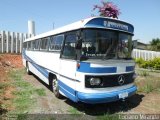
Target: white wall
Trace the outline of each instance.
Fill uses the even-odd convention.
[[[135,58],[143,58],[145,60],[149,60],[153,59],[157,57],[160,57],[160,52],[153,51],[145,50],[134,49],[132,52],[132,57]]]
[[[0,31],[0,53],[21,53],[22,51],[22,45],[23,41],[28,37],[26,36],[32,36],[27,34],[22,33],[18,33],[6,31]]]

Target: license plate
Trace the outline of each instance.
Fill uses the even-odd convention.
[[[128,93],[126,92],[122,93],[120,93],[119,96],[119,98],[124,98],[128,97]]]

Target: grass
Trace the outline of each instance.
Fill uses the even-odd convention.
[[[71,107],[68,111],[71,115],[70,116],[71,118],[69,119],[73,118],[71,119],[78,117],[76,118],[82,119],[80,118],[84,119],[88,119],[91,120],[89,119],[98,120],[119,120],[119,115],[117,114],[112,114],[106,111],[106,114],[104,111],[104,114],[100,115],[96,115],[96,114],[92,116],[93,115],[88,115],[83,113],[84,112],[81,112],[75,108],[73,107]],[[92,112],[92,114],[94,114],[94,112],[98,111],[96,109],[94,110],[91,108],[87,109],[91,112]]]
[[[1,83],[0,86],[0,90],[2,90],[6,88],[9,84],[7,83]]]
[[[149,72],[142,70],[144,71],[140,71],[139,70],[138,75],[146,77],[149,76]]]
[[[0,82],[0,115],[6,113],[7,112],[10,105],[9,100],[10,102],[10,98],[6,98],[4,95],[7,87],[8,88],[10,85],[11,87],[11,84],[7,82]],[[1,78],[0,77],[0,79],[1,79]],[[4,103],[4,101],[5,101],[5,102]]]
[[[46,96],[46,94],[45,89],[41,88],[39,89],[35,89],[34,91],[40,96]]]
[[[13,92],[13,93],[15,97],[12,102],[16,109],[15,108],[14,113],[22,114],[25,113],[32,107],[36,104],[36,101],[34,97],[36,95],[40,96],[44,96],[46,95],[45,90],[46,89],[40,88],[34,88],[36,87],[32,85],[28,82],[23,79],[23,77],[26,73],[24,69],[20,69],[16,70],[12,70],[9,75],[9,76],[13,83],[12,83],[16,88],[17,90]]]
[[[149,93],[153,91],[154,90],[154,86],[151,82],[147,82],[144,86],[139,88],[138,92]]]
[[[0,83],[0,95],[4,92],[5,88],[6,88],[10,85],[7,83]]]
[[[106,114],[102,116],[98,116],[97,119],[98,120],[119,120],[119,115],[117,114],[112,114],[114,115],[110,114],[106,113]]]
[[[138,92],[147,93],[147,94],[152,92],[155,91],[160,91],[160,77],[159,77],[152,75],[154,73],[146,71],[142,70],[143,71],[137,71],[137,73],[139,76],[136,81],[136,83],[138,87]]]
[[[75,114],[80,115],[81,114],[76,108],[72,107],[67,111],[70,112],[72,114],[77,115]]]

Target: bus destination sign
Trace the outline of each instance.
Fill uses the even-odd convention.
[[[128,26],[123,24],[110,21],[104,21],[104,25],[105,27],[117,29],[127,31],[129,30]]]

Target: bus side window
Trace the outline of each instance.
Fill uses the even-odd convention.
[[[34,50],[39,50],[39,47],[40,39],[36,39],[38,40],[35,40],[35,46]]]
[[[56,36],[52,36],[50,40],[50,43],[49,50],[52,51],[55,49],[56,40]]]
[[[67,34],[65,41],[63,50],[62,54],[62,58],[73,59],[75,59],[76,55],[75,57],[76,53],[75,50],[76,38],[76,34],[69,34],[68,36]]]
[[[31,41],[27,42],[27,49],[30,50],[31,50]]]
[[[35,40],[33,41],[31,41],[31,50],[34,50],[35,48]]]
[[[43,38],[41,39],[40,50],[45,51],[49,50],[48,49],[48,38]]]
[[[23,49],[27,50],[26,49],[27,47],[27,42],[24,42],[23,45]]]
[[[64,37],[63,35],[58,35],[60,36],[57,36],[55,48],[55,50],[61,50],[62,46],[62,44]]]
[[[60,51],[61,50],[64,37],[63,35],[57,35],[59,36],[55,36],[51,37],[50,41],[50,45],[49,50],[52,51]]]

